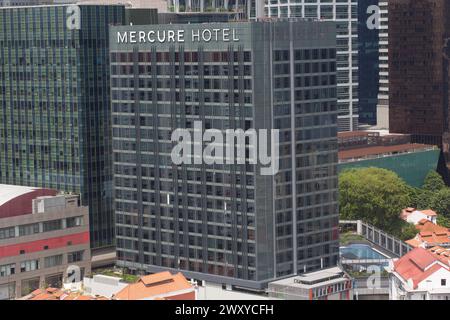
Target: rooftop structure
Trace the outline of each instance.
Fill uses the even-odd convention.
[[[450,265],[450,249],[448,248],[444,248],[440,246],[436,246],[428,249],[426,249],[440,259],[443,262]]]
[[[116,294],[127,286],[128,284],[122,281],[122,279],[118,277],[109,276],[98,274],[91,278],[85,277],[83,280],[82,288],[83,288],[85,294],[96,296],[103,296],[108,298],[112,298],[112,296]]]
[[[399,259],[390,264],[390,298],[393,300],[448,300],[450,296],[450,269],[449,264],[444,262],[440,259],[430,252],[422,248],[416,248],[411,251]]]
[[[401,219],[409,223],[411,223],[415,225],[419,224],[419,222],[424,220],[424,219],[433,223],[433,224],[437,224],[437,214],[435,211],[431,210],[417,210],[414,208],[405,208],[400,215]]]
[[[416,227],[419,232],[416,237],[405,242],[414,247],[420,247],[425,248],[437,246],[450,246],[450,233],[449,229],[436,224],[424,218],[417,223]]]
[[[0,184],[0,219],[5,218],[23,215],[32,213],[32,200],[38,197],[43,196],[55,196],[58,192],[52,189],[37,188],[22,186]]]
[[[167,271],[141,277],[136,283],[127,286],[116,294],[112,299],[119,300],[157,300],[161,299],[172,300],[195,300],[196,298],[195,288],[181,273],[173,274]]]
[[[395,156],[401,154],[405,154],[433,150],[437,150],[437,147],[421,144],[400,144],[402,145],[384,146],[375,146],[364,148],[341,151],[339,153],[339,161],[343,162],[347,162],[377,158],[389,156]]]
[[[334,267],[314,272],[302,274],[297,276],[276,281],[269,283],[269,297],[278,298],[289,300],[350,300],[352,297],[352,279],[339,267]]]
[[[37,289],[28,295],[23,297],[18,300],[39,300],[43,301],[48,300],[81,300],[85,301],[92,300],[109,300],[108,298],[101,296],[92,296],[83,294],[80,292],[75,292],[68,290],[61,289],[55,288],[47,288],[45,289]]]
[[[181,273],[175,274],[168,272],[160,272],[160,273],[144,276],[139,279],[136,283],[128,284],[122,282],[120,278],[101,275],[96,275],[92,278],[84,278],[83,282],[74,283],[73,285],[67,284],[61,289],[57,288],[37,289],[19,300],[196,300],[196,287],[184,277]]]

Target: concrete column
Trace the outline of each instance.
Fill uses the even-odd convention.
[[[359,220],[357,222],[357,233],[358,235],[362,235],[362,222],[363,221]]]
[[[264,16],[264,1],[255,0],[255,4],[256,8],[255,7],[256,14],[256,18],[263,18]],[[250,0],[249,2],[251,2]]]

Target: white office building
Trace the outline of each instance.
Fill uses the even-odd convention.
[[[337,22],[337,43],[338,107],[339,113],[338,120],[339,131],[351,131],[358,130],[358,49],[357,45],[358,41],[358,21],[357,12],[358,0],[265,0],[266,4],[266,15],[270,17],[291,17],[312,18],[324,20],[331,20]]]
[[[379,48],[379,90],[377,110],[377,127],[384,129],[389,129],[389,67],[388,46],[389,42],[388,37],[388,0],[379,0],[380,16]]]

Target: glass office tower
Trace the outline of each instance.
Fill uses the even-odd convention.
[[[109,24],[123,24],[125,6],[100,6],[92,5],[80,6],[80,16],[67,6],[51,6],[0,8],[0,183],[51,188],[81,194],[82,204],[88,206],[90,211],[91,243],[94,248],[113,245],[114,229],[112,205],[111,128],[108,30]]]
[[[380,31],[369,19],[374,13],[371,9],[368,14],[368,9],[378,5],[378,0],[358,0],[358,46],[359,102],[359,106],[358,111],[360,124],[377,125],[377,110],[379,87],[379,79],[380,61],[379,57]]]
[[[274,21],[256,22],[143,26],[120,26],[112,28],[110,36],[115,205],[117,228],[118,265],[139,271],[181,270],[187,277],[255,289],[262,289],[273,279],[335,265],[338,257],[337,157],[336,58],[336,30],[333,22]],[[196,121],[201,121],[201,129],[216,129],[223,133],[228,129],[280,129],[280,144],[274,144],[280,152],[279,171],[276,175],[262,175],[260,164],[174,164],[170,155],[174,146],[170,135],[180,127],[194,133]],[[193,145],[206,146],[196,140]]]
[[[339,112],[338,119],[338,126],[340,131],[353,131],[358,130],[359,123],[358,108],[359,101],[358,97],[358,0],[300,0],[296,1],[276,0],[265,0],[266,4],[266,15],[269,17],[295,17],[310,18],[331,21],[336,21],[337,31],[337,88],[338,108]]]

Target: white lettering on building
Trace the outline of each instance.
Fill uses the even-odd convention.
[[[121,44],[126,43],[156,43],[154,42],[163,43],[181,43],[185,42],[185,30],[158,30],[144,31],[117,31],[117,43]],[[191,42],[238,42],[240,40],[235,29],[226,28],[222,29],[213,28],[215,29],[195,29],[191,31]]]

